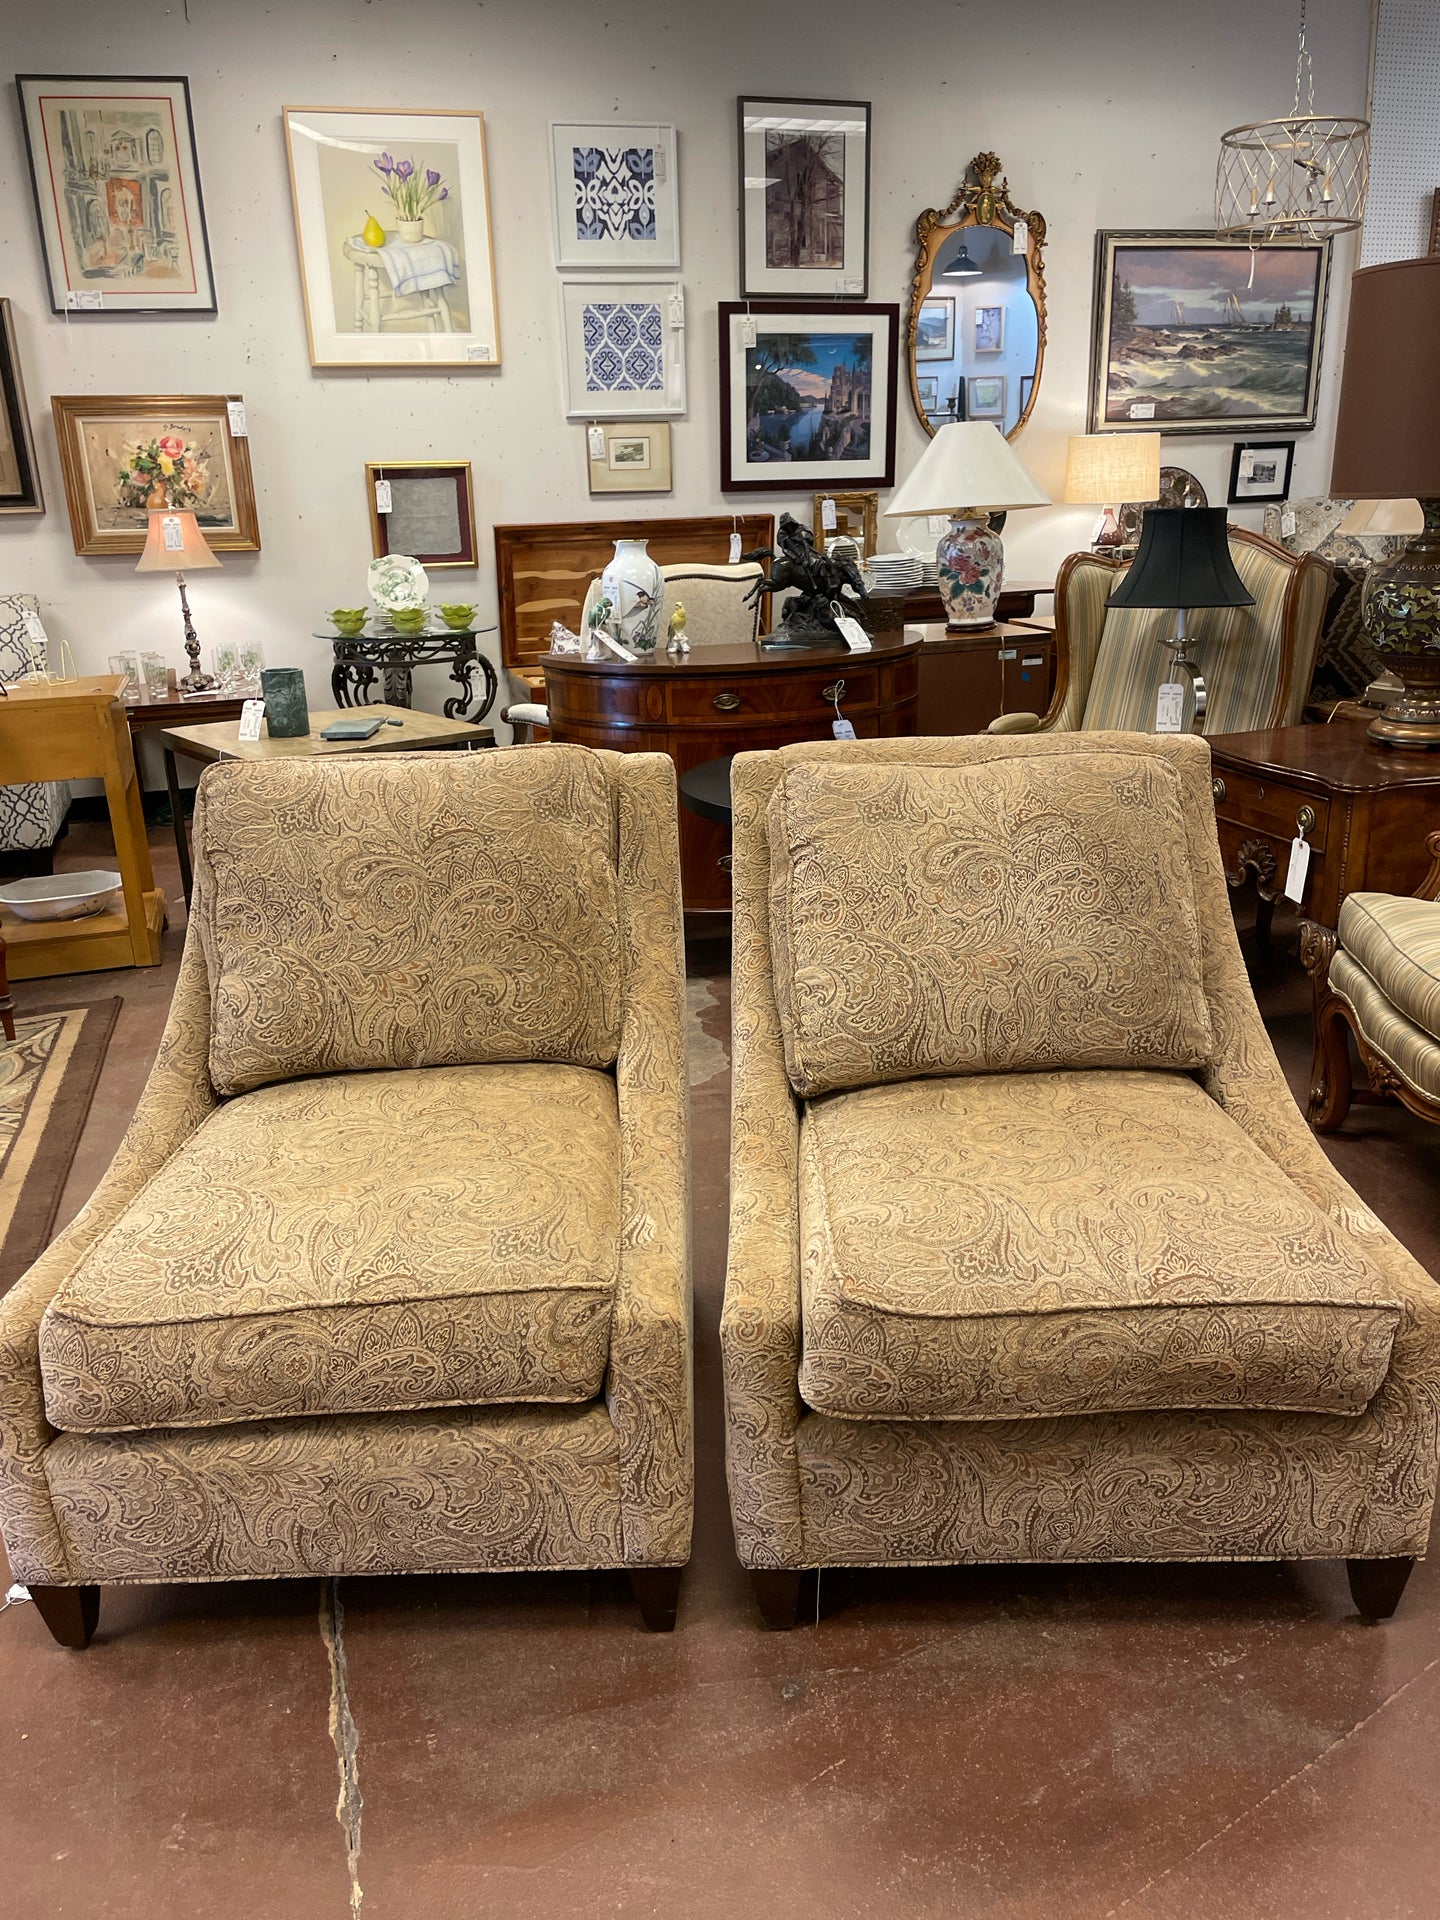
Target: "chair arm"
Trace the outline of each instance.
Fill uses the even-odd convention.
[[[1041,717],[1031,712],[1016,712],[998,716],[988,724],[987,732],[991,734],[1028,734],[1042,730]]]

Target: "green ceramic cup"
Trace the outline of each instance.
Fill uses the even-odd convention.
[[[327,615],[343,637],[356,637],[363,631],[369,611],[363,607],[357,609],[334,609]]]
[[[471,626],[476,610],[474,605],[450,603],[442,603],[439,609],[441,615],[447,627],[456,630],[466,629]]]
[[[404,635],[418,635],[424,630],[428,616],[428,608],[394,609],[389,616],[390,620],[396,631]]]

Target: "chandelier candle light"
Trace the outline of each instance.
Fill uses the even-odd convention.
[[[220,561],[209,548],[192,510],[161,509],[150,511],[146,544],[135,571],[170,571],[175,573],[183,616],[186,652],[191,669],[178,684],[181,693],[197,693],[212,690],[217,681],[199,670],[200,646],[193,624],[186,591],[185,571],[220,567]]]
[[[1126,545],[1125,536],[1116,517],[1116,505],[1155,503],[1159,499],[1161,435],[1157,433],[1076,435],[1069,438],[1063,499],[1068,503],[1101,505],[1104,509],[1102,522],[1092,541],[1092,549],[1100,553]]]

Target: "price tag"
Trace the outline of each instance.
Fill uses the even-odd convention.
[[[1298,521],[1295,512],[1291,509],[1286,509],[1281,515],[1281,529],[1282,537],[1287,538],[1293,537],[1297,531]]]
[[[377,513],[388,514],[392,511],[392,484],[386,479],[377,479],[375,483],[375,500]]]
[[[232,437],[247,437],[248,432],[245,403],[241,400],[227,400],[227,409],[229,428]]]
[[[1283,895],[1298,906],[1302,904],[1308,873],[1311,850],[1302,834],[1292,840],[1290,859]]]
[[[1153,419],[1155,415],[1155,401],[1133,401],[1130,406],[1128,412],[1128,417],[1135,420],[1146,419]]]
[[[828,532],[835,531],[837,527],[837,518],[836,503],[832,497],[823,497],[821,503],[821,518],[822,530]]]
[[[23,615],[23,624],[27,636],[32,643],[41,646],[48,646],[48,637],[37,612],[27,609]]]
[[[834,737],[838,740],[855,740],[857,736],[853,725],[849,719],[840,716],[832,724],[832,730]]]
[[[249,699],[244,702],[237,736],[240,741],[258,741],[261,736],[261,727],[265,714],[265,705],[263,699]]]
[[[845,613],[840,602],[832,599],[830,609],[835,619],[838,630],[851,651],[864,651],[872,649],[872,642],[867,632],[853,617]]]
[[[490,362],[493,358],[493,352],[490,344],[472,344],[467,346],[466,355],[467,360],[471,362]]]
[[[1023,219],[1019,219],[1014,224],[1012,236],[1012,254],[1022,254],[1026,252],[1028,245],[1028,222]]]
[[[1158,690],[1155,726],[1156,733],[1179,733],[1183,731],[1183,720],[1185,700],[1185,685],[1178,682],[1166,682]]]
[[[166,552],[184,552],[184,536],[181,521],[177,515],[168,514],[163,517],[163,544]]]
[[[657,141],[655,145],[651,150],[651,157],[654,183],[658,186],[666,184],[667,174],[667,160],[665,147]]]
[[[747,316],[741,321],[741,343],[743,348],[754,348],[757,341],[757,326],[753,317]]]
[[[677,286],[668,303],[668,312],[669,324],[672,329],[683,329],[685,324],[685,299],[683,287]]]
[[[949,526],[949,517],[943,514],[932,514],[927,516],[927,533],[939,537],[945,533]]]
[[[737,532],[733,532],[730,538],[729,553],[729,564],[734,565],[740,562],[742,546],[741,536]]]
[[[592,459],[604,459],[606,452],[605,430],[602,426],[592,425],[587,430],[588,455]]]
[[[86,289],[77,291],[73,290],[67,292],[66,301],[67,310],[98,311],[103,309],[103,291]]]

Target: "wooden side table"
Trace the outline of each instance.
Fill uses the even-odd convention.
[[[924,636],[919,658],[918,733],[945,736],[983,732],[1000,714],[1021,711],[1043,715],[1050,705],[1055,669],[1053,634],[1006,621],[979,635],[950,629],[942,622],[907,627],[907,633]]]

